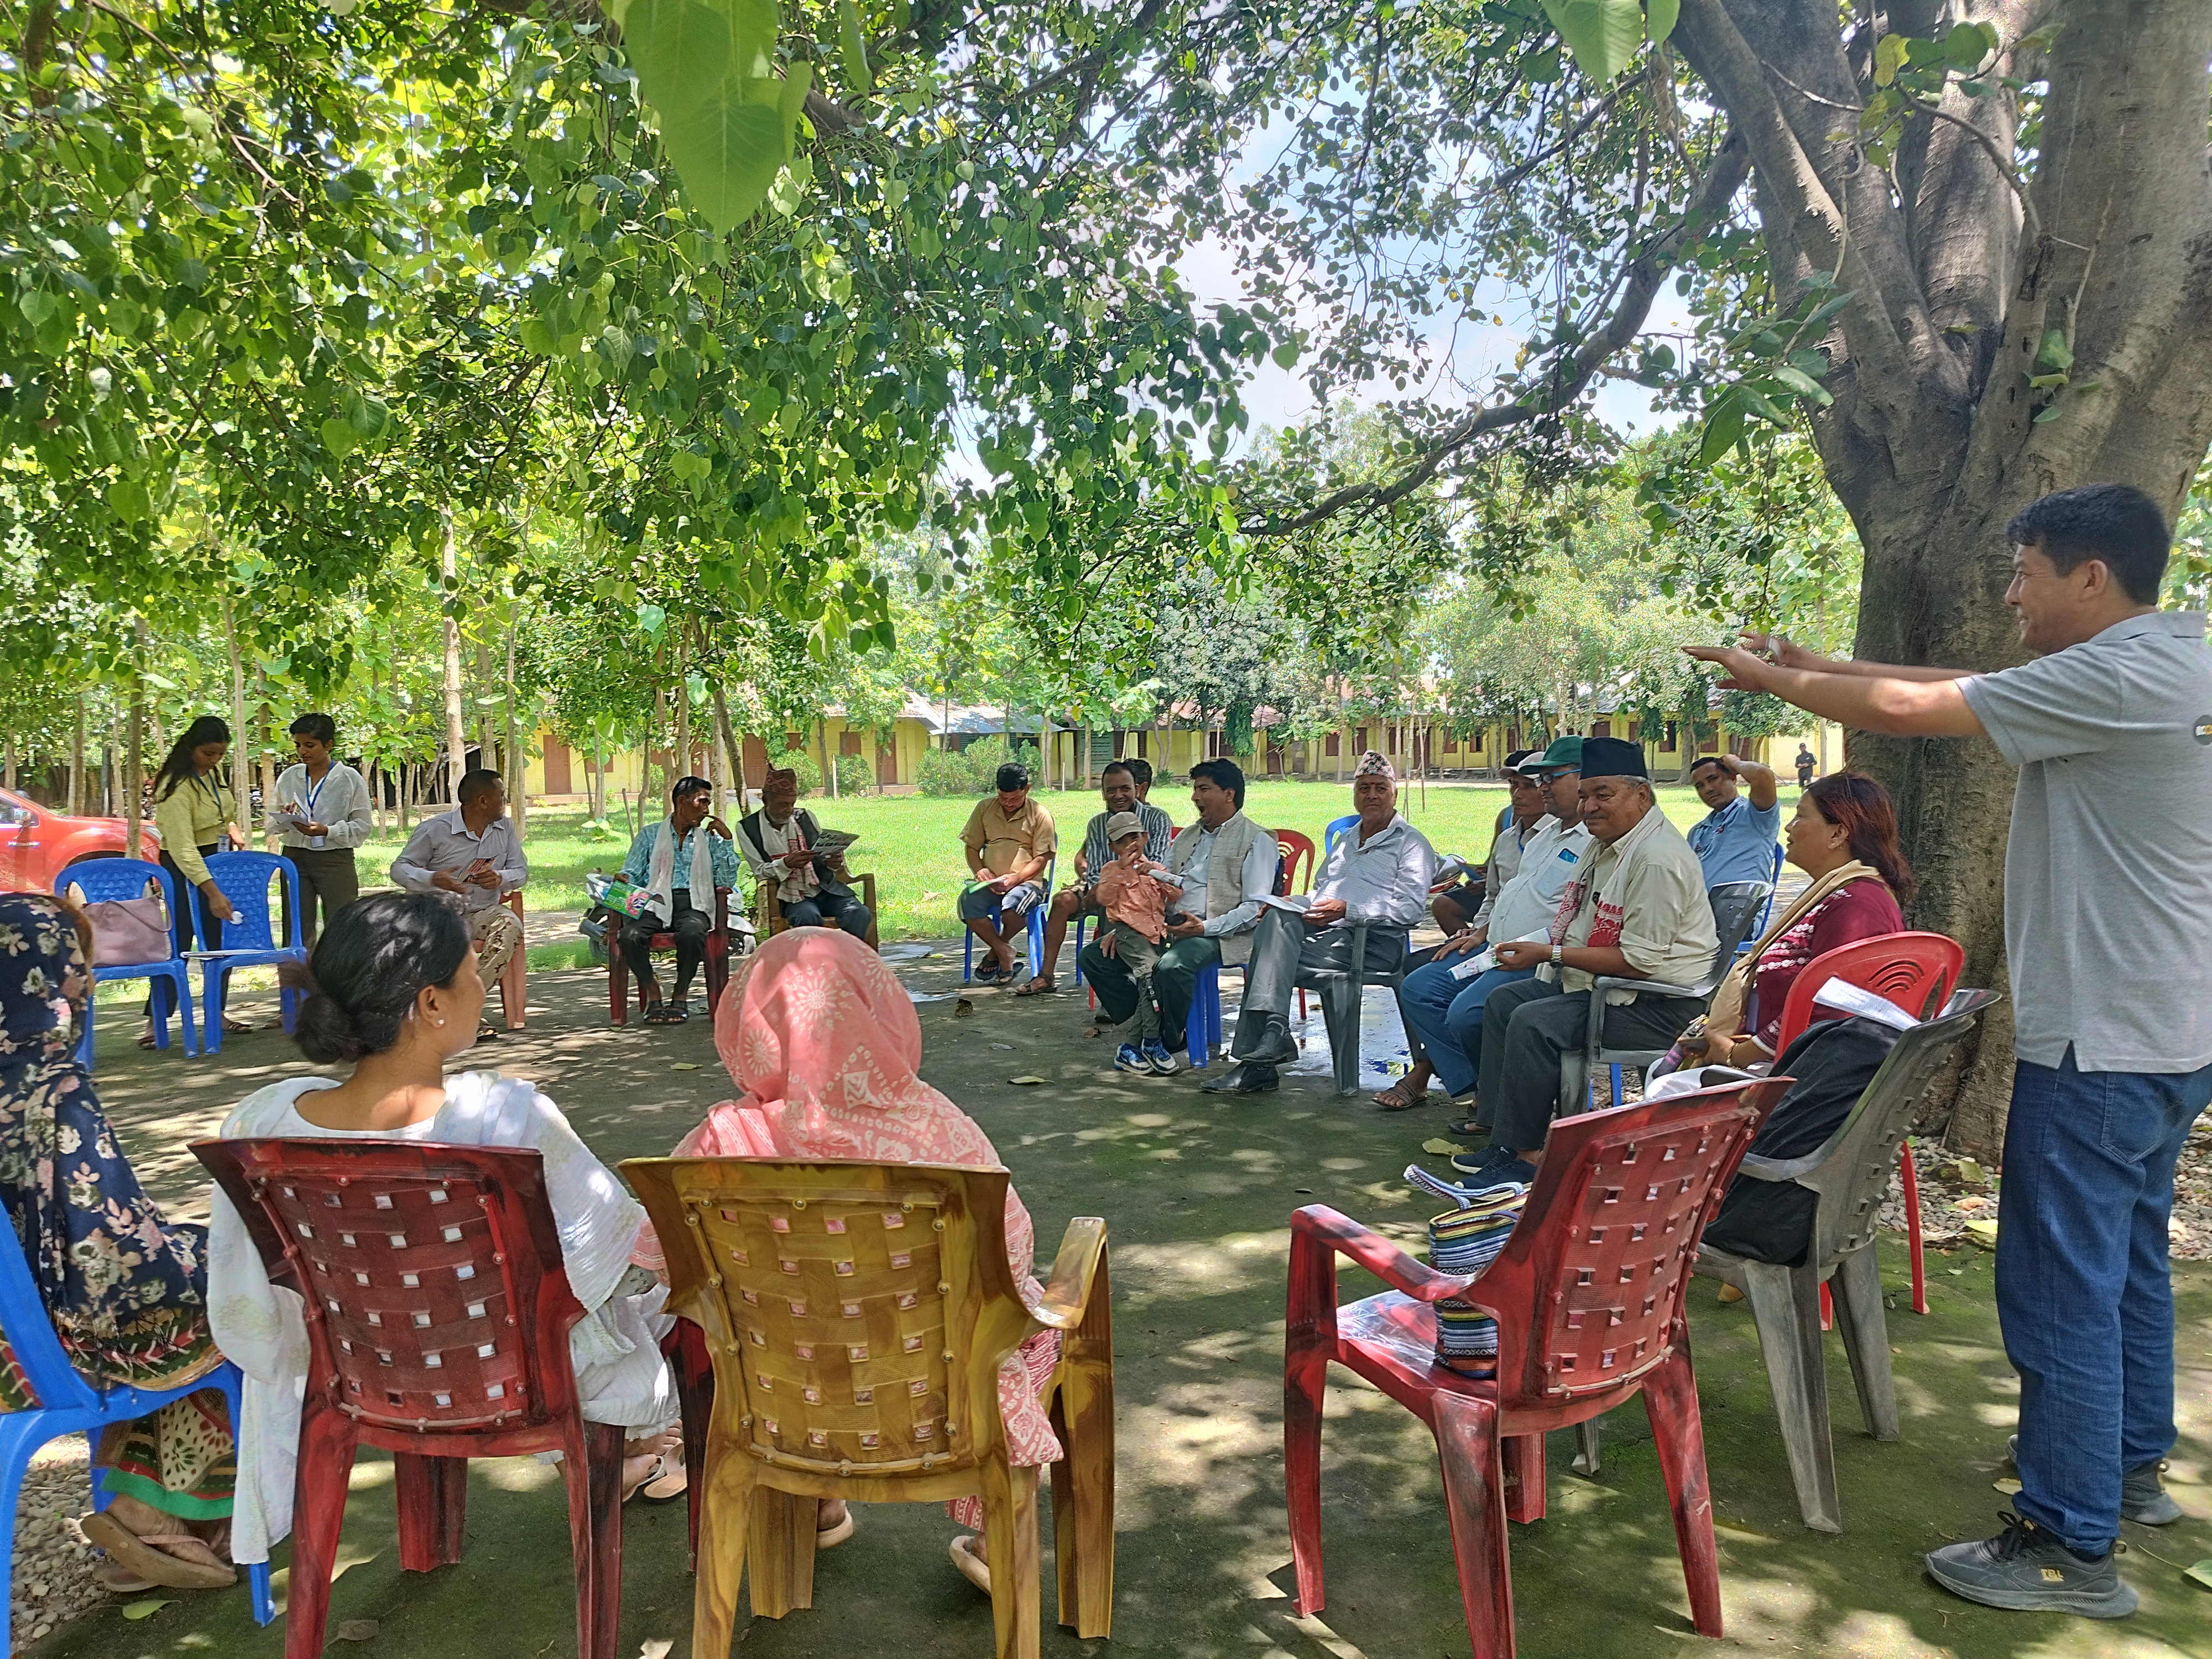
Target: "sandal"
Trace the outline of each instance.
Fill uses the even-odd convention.
[[[969,1547],[980,1545],[981,1538],[975,1534],[963,1534],[951,1541],[949,1551],[953,1565],[964,1578],[988,1596],[991,1594],[991,1575],[989,1566],[978,1550]]]
[[[1468,1115],[1446,1126],[1445,1134],[1473,1136],[1484,1135],[1488,1132],[1477,1121],[1471,1109]]]
[[[1385,1112],[1402,1112],[1426,1104],[1429,1092],[1425,1086],[1418,1096],[1409,1092],[1406,1085],[1407,1079],[1401,1079],[1370,1097],[1372,1102]]]
[[[837,1546],[849,1540],[854,1534],[856,1524],[849,1503],[841,1520],[828,1527],[817,1527],[815,1546],[817,1552]]]
[[[643,1024],[657,1025],[669,1025],[684,1023],[688,1018],[688,1012],[665,1002],[656,1000],[642,1016]]]
[[[1033,977],[1015,992],[1015,995],[1021,997],[1056,994],[1057,988],[1051,975],[1037,975]]]
[[[988,963],[983,967],[975,969],[972,975],[972,981],[977,985],[995,986],[1011,977],[1011,970],[1001,970],[995,963]]]
[[[83,1536],[131,1575],[159,1587],[185,1589],[222,1589],[235,1584],[238,1577],[234,1569],[220,1559],[204,1540],[190,1533],[136,1534],[109,1514],[100,1512],[82,1516],[78,1527]]]

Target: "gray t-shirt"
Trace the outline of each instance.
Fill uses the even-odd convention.
[[[2087,641],[2023,665],[1961,681],[1967,702],[2006,759],[2020,767],[2005,867],[2006,930],[2018,1058],[2057,1066],[2071,1042],[2081,1071],[2180,1074],[2212,1064],[2212,964],[2203,936],[2212,911],[2212,665],[2203,613],[2153,612],[2114,624]]]

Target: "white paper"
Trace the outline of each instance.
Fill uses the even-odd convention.
[[[1856,1017],[1866,1018],[1901,1031],[1913,1029],[1920,1023],[1915,1016],[1880,994],[1832,976],[1815,993],[1815,1004]]]
[[[1449,969],[1450,976],[1455,980],[1468,981],[1496,966],[1494,949],[1486,947]]]
[[[1313,902],[1310,895],[1293,895],[1288,896],[1261,895],[1254,896],[1255,901],[1261,905],[1297,914],[1302,914],[1309,908]]]

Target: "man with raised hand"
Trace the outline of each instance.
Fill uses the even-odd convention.
[[[2201,935],[2212,899],[2212,678],[2203,615],[2158,610],[2171,533],[2158,505],[2134,486],[2105,483],[2044,495],[2011,520],[2012,580],[2005,596],[2033,662],[1991,672],[1826,660],[1772,635],[1747,636],[1747,648],[1692,647],[1727,671],[1727,686],[1771,693],[1803,709],[1863,730],[1899,736],[1990,738],[2019,770],[2005,867],[2005,920],[2016,1064],[2005,1139],[1995,1285],[2001,1331],[2021,1386],[2015,1456],[2021,1488],[1999,1534],[1932,1551],[1924,1560],[1939,1583],[1990,1607],[2123,1618],[2137,1606],[2112,1559],[2122,1518],[2156,1526],[2180,1518],[2158,1474],[2174,1438],[2172,1305],[2167,1255],[2174,1164],[2193,1123],[2212,1099],[2212,967]]]
[[[1771,768],[1723,753],[1700,757],[1690,768],[1690,781],[1709,812],[1688,831],[1687,840],[1704,869],[1707,888],[1734,882],[1754,882],[1771,885],[1777,878],[1775,857],[1781,823],[1777,778]]]

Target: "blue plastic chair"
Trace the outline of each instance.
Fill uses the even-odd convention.
[[[39,1406],[0,1415],[0,1560],[12,1561],[18,1500],[24,1475],[37,1449],[58,1436],[82,1431],[94,1439],[108,1424],[134,1420],[204,1387],[220,1388],[227,1398],[234,1436],[240,1419],[241,1374],[228,1361],[197,1381],[162,1390],[100,1383],[82,1375],[72,1366],[53,1329],[13,1228],[0,1221],[0,1324]],[[276,1617],[265,1561],[247,1568],[254,1619],[264,1627]],[[0,1600],[0,1656],[12,1652],[9,1607]],[[96,1511],[107,1509],[112,1497],[95,1480],[92,1498]]]
[[[203,983],[203,1024],[205,1053],[219,1053],[222,1032],[223,1006],[230,972],[242,967],[305,963],[307,953],[299,942],[301,919],[298,873],[290,860],[264,853],[240,852],[210,855],[205,861],[211,878],[233,907],[234,918],[223,925],[224,950],[195,953],[201,963]],[[271,879],[282,876],[287,942],[278,945],[270,896]],[[288,1032],[295,1029],[298,994],[287,986],[280,991],[283,1024]]]
[[[1358,814],[1353,813],[1333,820],[1325,828],[1322,855],[1324,861],[1333,851],[1334,847],[1341,836],[1359,822]]]
[[[1778,891],[1779,879],[1785,860],[1785,848],[1778,842],[1774,850],[1773,867],[1766,901],[1757,922],[1746,938],[1737,947],[1735,955],[1740,957],[1750,952],[1765,935],[1769,926],[1775,895]]]
[[[1051,900],[1056,863],[1056,854],[1050,857],[1042,875],[1043,894],[1027,916],[1027,945],[1031,978],[1037,976],[1042,969],[1046,914]],[[963,985],[972,982],[972,957],[975,934],[963,924]],[[1002,911],[995,906],[990,917],[995,925],[1001,925]]]
[[[176,1004],[186,1055],[198,1053],[187,964],[180,957],[178,921],[180,915],[179,885],[172,872],[155,863],[137,859],[100,858],[69,866],[56,878],[55,890],[60,896],[74,885],[88,903],[131,900],[143,896],[149,882],[158,884],[170,919],[170,956],[167,960],[145,963],[96,965],[93,969],[94,984],[135,978],[149,979],[156,1048],[164,1050],[169,1046],[169,1012],[164,994]],[[94,1064],[93,999],[88,999],[77,1061],[88,1071]]]

